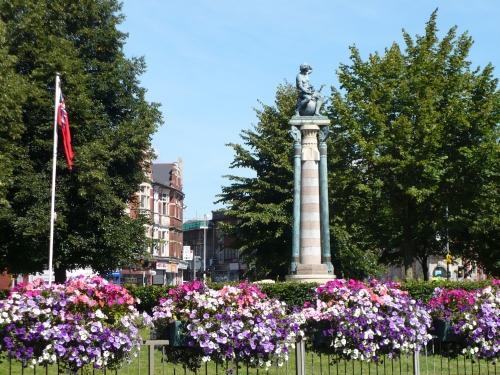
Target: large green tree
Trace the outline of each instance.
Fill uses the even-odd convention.
[[[65,269],[89,266],[98,271],[106,271],[127,263],[141,254],[146,245],[142,219],[132,221],[124,212],[126,203],[144,179],[144,167],[149,157],[150,137],[162,119],[157,105],[145,101],[145,90],[139,86],[138,76],[146,69],[142,58],[127,59],[122,49],[127,36],[117,28],[123,19],[118,1],[112,0],[87,0],[74,2],[61,0],[0,0],[0,19],[5,25],[5,44],[8,54],[14,56],[14,71],[28,85],[21,101],[22,123],[15,118],[5,120],[19,127],[15,137],[6,140],[20,151],[7,184],[5,200],[10,208],[8,214],[0,218],[0,264],[14,273],[40,271],[47,265],[50,200],[54,79],[56,71],[61,73],[63,90],[70,119],[75,157],[73,173],[68,170],[62,151],[58,155],[54,262],[57,280],[63,278]],[[0,132],[3,143],[5,134]]]
[[[26,86],[22,77],[17,74],[15,70],[15,58],[8,53],[8,47],[6,44],[6,28],[4,23],[0,19],[0,91],[1,95],[0,106],[0,212],[0,218],[10,215],[11,206],[7,198],[9,190],[13,183],[13,175],[15,168],[16,162],[22,154],[19,146],[17,142],[23,133],[24,127],[22,119],[22,108],[26,94]]]
[[[346,224],[352,242],[363,243],[365,248],[383,251],[383,259],[388,263],[404,264],[407,278],[412,278],[411,266],[414,260],[420,261],[427,277],[426,263],[431,254],[444,254],[447,242],[452,253],[478,261],[489,271],[496,274],[500,271],[498,174],[499,170],[498,124],[500,117],[500,97],[492,66],[488,65],[483,69],[472,69],[468,56],[473,41],[468,34],[457,35],[455,27],[449,30],[440,41],[437,35],[436,11],[427,23],[424,35],[413,38],[404,31],[404,50],[396,42],[382,54],[373,53],[364,61],[355,47],[351,47],[351,62],[340,67],[339,72],[340,90],[334,90],[330,112],[333,123],[338,126],[334,134],[334,153],[339,156],[334,168],[334,181],[346,182],[347,190],[336,192],[340,200],[353,200],[360,203],[351,212]]]
[[[281,85],[277,90],[275,106],[262,105],[262,109],[256,110],[258,122],[252,129],[242,131],[241,136],[244,144],[230,144],[236,154],[230,168],[243,168],[255,175],[248,177],[233,175],[227,176],[231,184],[222,188],[220,199],[227,207],[226,215],[235,219],[234,224],[225,228],[236,241],[235,246],[241,249],[244,257],[251,267],[253,275],[259,278],[282,276],[286,274],[291,256],[291,215],[293,203],[293,171],[291,163],[292,140],[288,133],[288,120],[294,114],[296,97],[294,89],[287,85]]]
[[[251,267],[251,276],[262,278],[283,278],[288,272],[291,255],[293,193],[293,169],[292,165],[293,149],[289,121],[295,112],[296,91],[293,86],[286,84],[278,87],[274,106],[262,104],[262,109],[256,110],[258,122],[252,129],[243,130],[241,136],[244,144],[230,144],[236,153],[231,168],[247,170],[252,175],[248,177],[234,175],[226,176],[231,183],[222,188],[220,199],[227,207],[226,215],[236,220],[225,228],[236,241],[235,246],[242,250],[243,256]],[[362,248],[351,242],[343,224],[346,213],[336,210],[331,212],[332,246],[334,253],[333,257],[337,274],[353,277],[362,278],[379,271],[376,254]],[[330,196],[330,205],[333,209],[334,197]]]

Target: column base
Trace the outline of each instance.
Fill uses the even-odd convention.
[[[287,275],[286,278],[287,281],[291,281],[303,283],[312,283],[323,284],[331,280],[337,279],[335,275],[325,274],[297,274],[295,275]]]
[[[327,264],[303,264],[299,263],[297,266],[297,270],[296,274],[287,275],[285,279],[289,281],[306,282],[325,283],[336,278],[332,271]]]

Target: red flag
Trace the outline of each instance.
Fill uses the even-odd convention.
[[[63,139],[63,143],[66,157],[69,169],[72,170],[74,154],[71,143],[71,139],[70,128],[69,120],[67,112],[65,108],[65,104],[64,99],[62,93],[61,93],[59,101],[57,116],[57,122],[61,129]]]

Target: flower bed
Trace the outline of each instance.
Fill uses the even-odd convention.
[[[433,296],[429,301],[432,317],[447,320],[452,332],[461,340],[449,340],[457,344],[449,347],[446,354],[451,355],[464,354],[473,357],[489,359],[496,359],[500,354],[500,290],[497,282],[492,285],[474,292],[470,292],[462,290],[449,290],[436,288]]]
[[[419,349],[426,344],[431,337],[428,333],[431,322],[431,318],[423,305],[409,297],[408,293],[399,289],[399,285],[395,283],[383,283],[373,280],[368,284],[359,281],[338,279],[330,281],[324,285],[317,287],[315,291],[316,300],[306,304],[302,312],[306,321],[306,328],[310,335],[314,337],[313,346],[318,351],[327,353],[332,355],[334,360],[342,359],[368,361],[380,361],[383,355],[393,358]]]
[[[294,343],[299,330],[299,323],[293,320],[294,316],[287,314],[286,304],[274,299],[268,299],[256,285],[242,283],[237,286],[226,286],[219,290],[210,289],[198,281],[180,286],[169,291],[169,298],[160,299],[160,304],[152,310],[155,325],[161,327],[176,321],[184,322],[186,337],[186,343],[188,347],[196,349],[203,361],[213,360],[217,362],[232,361],[248,364],[249,366],[269,368],[273,362],[282,365],[288,358],[289,347]]]
[[[125,360],[129,359],[139,348],[141,341],[138,331],[141,326],[148,323],[148,317],[140,315],[134,305],[136,301],[124,288],[111,284],[99,277],[79,277],[68,280],[65,284],[46,285],[40,280],[19,287],[13,290],[8,298],[0,301],[0,340],[1,350],[6,352],[7,356],[21,361],[25,365],[43,365],[57,362],[64,367],[74,371],[89,364],[96,368],[116,368]]]

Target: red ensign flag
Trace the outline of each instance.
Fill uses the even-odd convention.
[[[61,129],[62,134],[65,153],[69,169],[72,170],[74,154],[71,143],[71,139],[70,128],[69,120],[67,112],[65,108],[65,104],[63,95],[61,94],[59,100],[57,115],[57,122]]]

